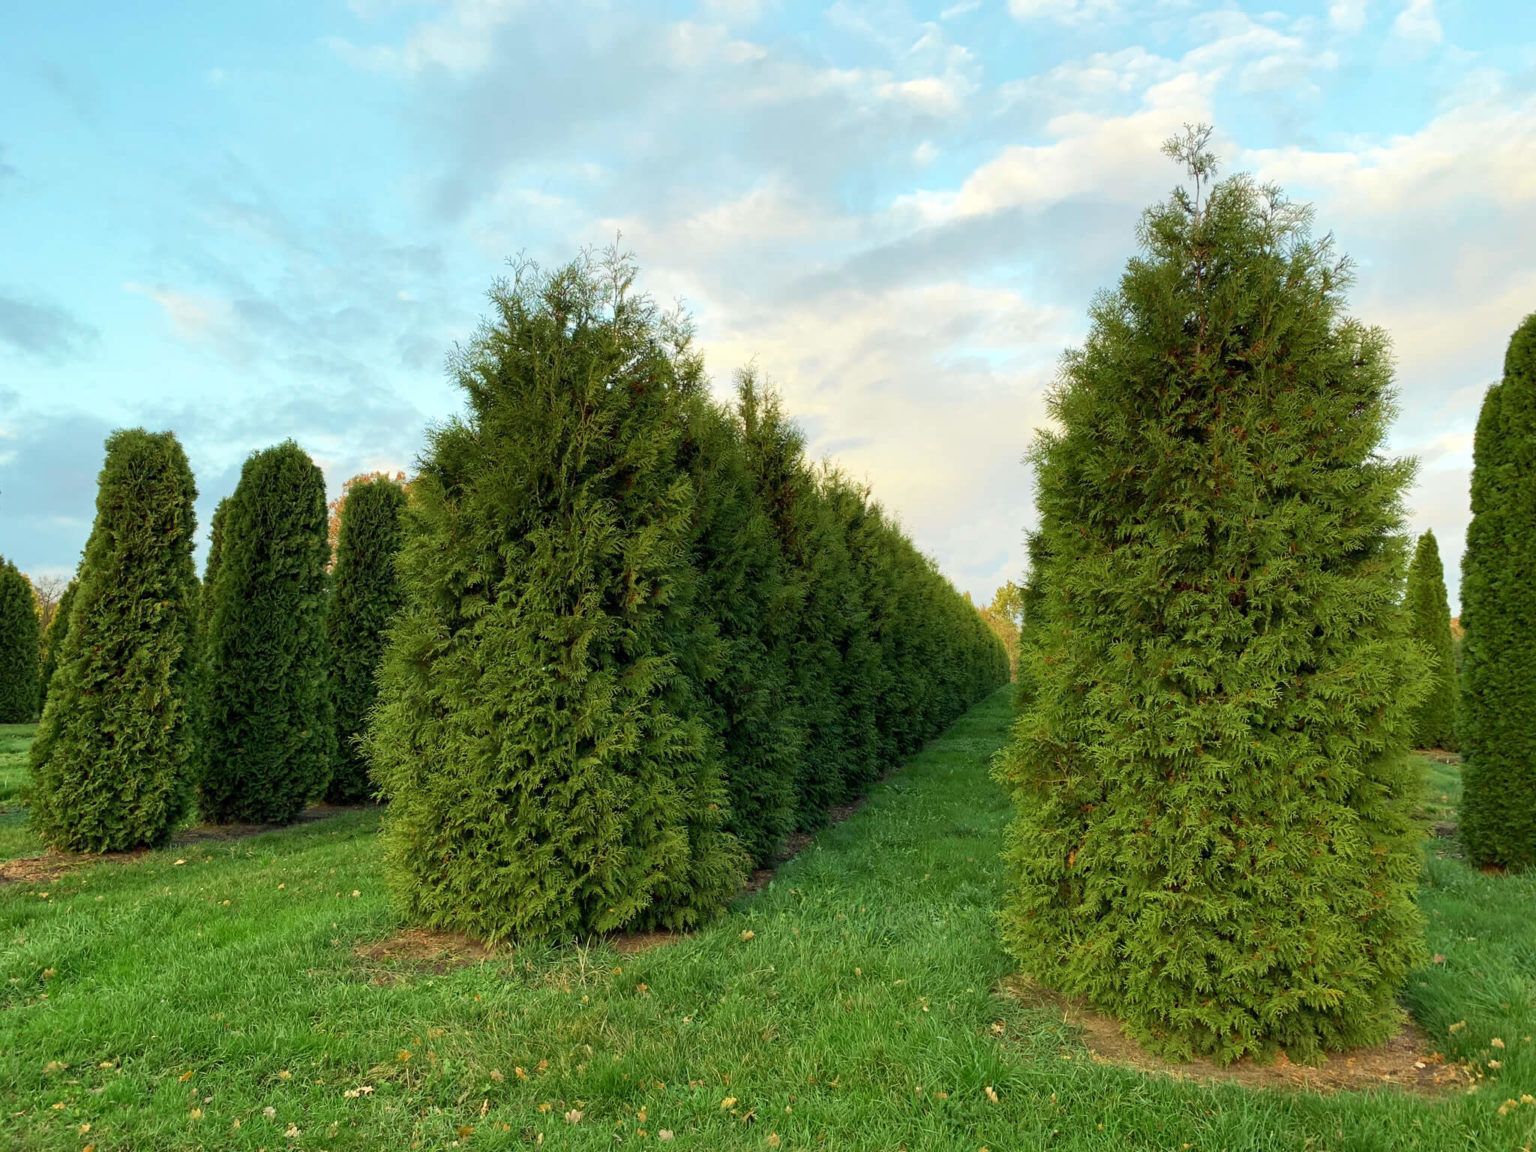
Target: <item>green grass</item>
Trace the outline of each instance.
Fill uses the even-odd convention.
[[[1203,1086],[1094,1064],[1057,1016],[998,996],[997,983],[1013,970],[993,931],[1003,874],[998,859],[1008,805],[985,771],[1009,721],[1008,693],[997,693],[876,790],[864,810],[832,829],[711,930],[640,955],[621,955],[605,944],[518,953],[445,973],[358,957],[355,948],[396,930],[381,880],[373,813],[358,813],[236,842],[206,842],[81,870],[50,885],[0,885],[0,1145],[24,1149],[356,1149],[525,1148],[600,1149],[656,1145],[662,1128],[684,1149],[782,1149],[883,1150],[1167,1149],[1171,1150],[1518,1149],[1536,1138],[1536,1104],[1498,1115],[1499,1104],[1536,1088],[1536,879],[1484,876],[1465,867],[1442,840],[1430,845],[1424,895],[1432,951],[1444,955],[1411,981],[1408,1003],[1449,1056],[1503,1062],[1475,1091],[1429,1102],[1393,1091],[1335,1096]]]
[[[2,724],[0,728],[0,812],[4,812],[15,806],[27,772],[27,751],[35,731],[35,724]]]

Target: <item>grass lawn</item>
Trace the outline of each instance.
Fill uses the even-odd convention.
[[[1008,692],[998,692],[882,785],[854,818],[831,829],[711,930],[634,955],[603,945],[499,954],[464,968],[359,955],[396,931],[379,871],[375,813],[361,812],[239,841],[207,841],[76,871],[48,885],[0,884],[0,1145],[24,1149],[270,1149],[615,1148],[669,1143],[679,1149],[1167,1149],[1171,1150],[1520,1149],[1536,1140],[1536,1103],[1500,1106],[1536,1089],[1536,878],[1485,877],[1461,863],[1450,839],[1430,842],[1423,899],[1435,954],[1407,991],[1411,1008],[1448,1056],[1480,1062],[1488,1072],[1477,1088],[1429,1101],[1393,1090],[1336,1095],[1205,1086],[1094,1064],[1058,1015],[997,993],[1012,968],[992,929],[1002,878],[998,857],[1008,804],[985,770],[1010,720]]]
[[[41,851],[41,845],[26,827],[26,813],[19,805],[19,793],[27,773],[27,751],[35,731],[35,725],[0,724],[0,861]]]

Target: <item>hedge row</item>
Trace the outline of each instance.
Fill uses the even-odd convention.
[[[733,409],[712,402],[685,325],[633,291],[631,266],[616,258],[599,265],[583,260],[547,275],[530,266],[491,294],[497,312],[456,365],[469,414],[434,431],[412,491],[399,570],[405,604],[391,632],[369,744],[375,778],[390,803],[384,828],[390,880],[398,901],[414,920],[487,938],[552,938],[623,929],[690,927],[718,913],[754,864],[771,860],[792,829],[814,826],[1007,676],[1006,657],[984,622],[855,483],[806,462],[802,442],[773,397],[744,375]]]

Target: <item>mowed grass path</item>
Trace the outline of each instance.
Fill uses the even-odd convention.
[[[1519,1149],[1536,1139],[1536,1105],[1499,1106],[1536,1090],[1536,882],[1478,875],[1443,840],[1430,845],[1424,901],[1440,963],[1429,965],[1408,990],[1414,1010],[1451,1057],[1501,1062],[1474,1091],[1428,1102],[1393,1091],[1332,1096],[1197,1085],[1095,1064],[1054,1014],[1022,1007],[996,991],[1012,968],[994,933],[1007,802],[986,771],[1011,717],[1006,690],[985,702],[875,791],[867,807],[820,838],[711,930],[635,955],[602,944],[515,953],[444,971],[358,957],[358,947],[396,932],[380,873],[374,813],[359,813],[235,842],[205,842],[80,870],[48,886],[0,885],[0,1145],[25,1149],[311,1149],[508,1148],[605,1149],[662,1144],[679,1149],[1207,1149]]]

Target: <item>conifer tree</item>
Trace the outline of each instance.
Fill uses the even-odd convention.
[[[31,751],[32,782],[28,798],[32,825],[48,844],[73,851],[115,851],[164,843],[188,808],[198,735],[192,710],[198,655],[196,645],[197,582],[193,562],[195,483],[185,455],[173,434],[132,429],[112,434],[100,478],[95,521],[84,554],[72,602],[57,618],[63,634],[41,724]]]
[[[211,626],[214,603],[213,590],[222,558],[224,526],[230,500],[227,496],[217,504],[211,520],[209,549],[206,558],[200,598],[200,626],[205,635]]]
[[[1413,636],[1433,658],[1429,692],[1416,711],[1412,739],[1416,747],[1455,750],[1455,723],[1458,686],[1448,601],[1443,569],[1436,540],[1432,532],[1427,531],[1420,536],[1408,572],[1405,602],[1411,616]]]
[[[1035,979],[1115,1013],[1143,1040],[1164,1054],[1229,1059],[1282,1049],[1297,1057],[1385,1039],[1398,1024],[1396,996],[1423,947],[1416,905],[1421,779],[1405,751],[1415,707],[1424,692],[1424,664],[1401,607],[1405,553],[1401,506],[1413,465],[1381,454],[1392,401],[1386,336],[1343,315],[1349,265],[1310,234],[1311,212],[1241,175],[1214,185],[1207,129],[1194,129],[1169,150],[1187,164],[1195,185],[1143,216],[1141,247],[1114,290],[1095,302],[1086,346],[1067,355],[1050,405],[1060,430],[1041,433],[1034,449],[1041,539],[1031,580],[1042,600],[1027,624],[1023,656],[1036,691],[998,765],[1018,808],[1007,851],[1012,884],[1004,918],[1005,943]]]
[[[385,630],[398,609],[401,597],[395,563],[401,539],[400,519],[407,500],[403,486],[385,477],[373,477],[349,487],[341,504],[336,556],[326,622],[331,658],[330,676],[338,757],[326,797],[334,803],[355,803],[366,799],[373,790],[359,740],[376,697],[376,676],[385,645]]]
[[[1472,512],[1462,570],[1461,626],[1465,629],[1460,707],[1463,793],[1459,816],[1461,839],[1478,864],[1523,867],[1536,863],[1536,650],[1536,456],[1536,316],[1527,317],[1510,339],[1502,378],[1485,396],[1476,432],[1471,494]]]
[[[687,400],[687,421],[680,442],[682,464],[694,484],[692,563],[698,577],[696,612],[701,626],[684,664],[698,683],[721,747],[731,808],[727,825],[757,866],[771,862],[795,824],[795,788],[803,736],[789,703],[780,603],[785,595],[785,576],[769,519],[759,500],[733,418],[710,400],[700,379]],[[701,375],[702,366],[695,360],[683,366],[690,381]]]
[[[632,289],[633,267],[612,256],[599,266],[586,258],[548,275],[528,265],[491,293],[495,313],[456,365],[469,415],[434,430],[412,491],[399,567],[406,602],[391,631],[368,742],[374,778],[389,806],[383,821],[387,870],[397,901],[412,919],[485,938],[552,939],[627,928],[692,926],[718,913],[743,882],[746,855],[724,826],[729,809],[719,750],[696,685],[679,662],[700,644],[695,571],[689,561],[694,486],[677,462],[685,415],[687,334]]]
[[[751,371],[738,376],[738,414],[748,465],[760,501],[766,510],[778,544],[785,583],[780,609],[788,629],[784,639],[785,666],[788,670],[791,707],[804,735],[796,784],[797,827],[808,830],[824,823],[829,809],[846,795],[843,758],[844,740],[839,692],[842,675],[838,639],[842,632],[842,590],[836,570],[849,560],[805,455],[802,434],[784,414],[778,394],[761,388]]]
[[[213,822],[289,823],[324,792],[334,766],[335,736],[328,684],[329,665],[324,626],[328,553],[325,487],[321,471],[298,445],[290,441],[252,455],[245,463],[236,490],[228,500],[213,564],[208,639],[207,758],[199,788],[202,815]]]
[[[26,576],[10,561],[0,557],[0,723],[29,723],[37,720],[39,677],[39,622],[32,587]]]
[[[44,639],[43,657],[39,676],[40,701],[45,705],[49,685],[57,668],[58,660],[69,631],[69,617],[78,585],[78,576],[70,580],[60,598]]]

